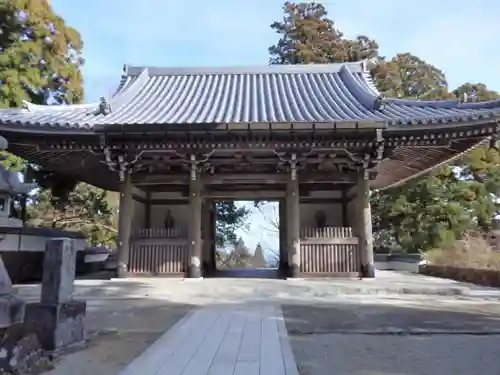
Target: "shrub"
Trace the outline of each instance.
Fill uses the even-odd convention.
[[[493,249],[487,239],[479,234],[472,233],[465,236],[462,240],[456,241],[451,245],[438,249],[432,250],[426,253],[425,258],[430,264],[438,265],[461,268],[488,269],[500,270],[500,253]]]

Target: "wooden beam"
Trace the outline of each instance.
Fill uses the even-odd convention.
[[[210,199],[222,201],[229,200],[274,200],[281,199],[285,198],[285,191],[267,190],[269,191],[261,190],[256,191],[236,192],[227,191],[225,192],[217,191],[207,191],[203,194],[205,198]]]
[[[251,183],[272,184],[280,183],[284,184],[288,181],[288,177],[286,173],[264,173],[260,174],[235,173],[231,174],[219,174],[202,176],[202,181],[203,185],[231,184],[247,184]],[[323,171],[321,172],[303,172],[299,174],[301,184],[311,184],[323,182],[328,183],[356,183],[357,176],[356,172],[349,172],[349,173],[329,171]],[[187,185],[189,182],[189,174],[182,174],[170,175],[166,174],[162,175],[145,174],[141,175],[139,174],[133,175],[135,186],[154,185]]]
[[[154,199],[154,198],[147,202],[152,206],[166,206],[181,205],[185,205],[189,204],[189,199],[185,198],[171,199]],[[343,202],[342,198],[320,198],[300,197],[300,204],[342,204]],[[219,192],[209,196],[203,195],[203,199],[210,200],[254,200],[250,198],[245,194],[242,194],[238,197],[227,197],[225,192]],[[271,198],[268,200],[279,200],[283,198]],[[216,198],[217,196],[222,197],[226,197],[225,199],[220,199]]]

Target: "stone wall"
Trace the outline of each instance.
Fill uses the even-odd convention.
[[[374,257],[375,268],[379,270],[387,270],[402,271],[414,273],[419,273],[419,265],[422,259],[421,254],[375,254]]]
[[[463,282],[468,282],[485,286],[500,287],[500,270],[483,269],[463,268],[428,264],[420,266],[419,273],[430,276],[450,279]]]

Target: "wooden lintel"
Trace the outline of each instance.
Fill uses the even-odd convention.
[[[266,184],[273,184],[286,183],[289,178],[288,173],[264,173],[260,174],[219,174],[202,176],[202,185],[233,184],[249,184],[253,183]],[[356,172],[350,172],[346,173],[342,172],[324,171],[320,172],[303,172],[298,175],[300,183],[340,183],[354,183],[358,180]],[[134,177],[134,186],[155,185],[182,185],[190,183],[188,173],[184,174],[168,175],[150,175],[146,174]]]
[[[270,200],[283,199],[285,196],[285,191],[281,191],[271,190],[267,191],[263,190],[256,191],[250,191],[242,192],[238,191],[234,192],[228,191],[224,192],[218,191],[204,191],[204,197],[208,199],[223,201],[226,200]]]

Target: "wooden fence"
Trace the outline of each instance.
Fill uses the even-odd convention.
[[[325,227],[323,228],[301,228],[300,251],[300,272],[304,274],[322,276],[330,275],[335,276],[357,276],[359,273],[359,253],[358,238],[353,236],[352,228],[348,227]]]
[[[188,242],[186,234],[176,229],[152,228],[138,229],[132,236],[129,260],[129,272],[133,274],[138,274],[157,275],[164,274],[177,275],[185,273],[187,268],[188,256]]]

